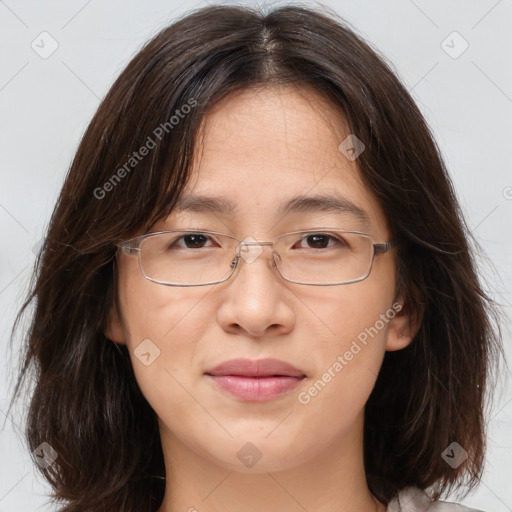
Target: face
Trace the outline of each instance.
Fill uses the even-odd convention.
[[[399,313],[399,297],[395,297],[395,251],[376,256],[369,276],[360,282],[333,286],[307,286],[286,281],[276,272],[268,245],[251,264],[241,260],[231,278],[221,284],[187,287],[164,286],[143,278],[135,255],[119,254],[121,322],[109,325],[109,336],[128,347],[138,385],[159,418],[162,441],[167,450],[187,449],[229,470],[262,472],[289,469],[328,453],[333,446],[359,446],[363,424],[364,407],[377,378],[385,351],[403,348],[411,335],[406,317]],[[368,233],[377,244],[391,240],[391,234],[382,210],[361,180],[356,161],[349,160],[338,148],[349,134],[343,119],[335,107],[311,91],[288,88],[237,93],[220,102],[206,117],[200,148],[185,193],[212,196],[234,202],[235,212],[176,211],[152,229],[200,229],[227,233],[241,240],[273,241],[279,234],[326,226]],[[282,386],[282,392],[257,398],[236,395],[221,386],[250,381],[213,377],[207,373],[221,363],[238,358],[253,360],[273,358],[294,366],[303,377],[269,377],[268,388]],[[345,208],[340,211],[292,211],[284,215],[277,210],[295,196],[308,197],[322,194],[338,196],[364,212],[366,220],[355,214],[355,208]],[[252,468],[242,462],[244,450],[263,456]]]

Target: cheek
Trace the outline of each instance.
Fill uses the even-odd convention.
[[[394,297],[394,274],[391,268],[383,268],[386,279],[379,279],[380,273],[374,272],[374,279],[369,279],[330,291],[323,296],[318,312],[319,317],[318,330],[326,334],[321,336],[314,336],[314,331],[307,331],[312,335],[310,345],[317,371],[308,382],[303,394],[298,400],[303,406],[311,408],[310,413],[322,416],[327,414],[336,413],[350,421],[354,413],[364,406],[373,388],[384,357],[387,333],[390,322],[395,315],[395,311],[392,306]],[[311,297],[306,303],[314,304]]]
[[[326,345],[341,350],[351,343],[358,336],[364,340],[364,333],[376,324],[381,339],[387,330],[388,322],[382,323],[381,315],[389,313],[388,317],[394,313],[392,308],[395,291],[393,268],[382,268],[383,272],[371,274],[367,279],[357,283],[335,287],[325,287],[321,294],[316,290],[304,291],[300,298],[311,314],[304,315],[301,326],[303,331],[312,335],[311,343],[320,347]],[[385,279],[379,277],[385,273]]]
[[[157,344],[162,344],[162,349],[173,340],[180,340],[184,337],[176,335],[186,329],[191,339],[200,332],[200,323],[197,318],[201,309],[203,297],[209,293],[211,287],[192,288],[165,286],[146,280],[135,265],[127,266],[125,270],[120,276],[119,294],[124,323],[127,329],[127,343],[133,350],[144,338],[150,338]]]
[[[144,279],[136,269],[130,269],[120,280],[119,298],[126,332],[126,342],[137,382],[143,394],[155,410],[165,405],[164,401],[179,401],[183,393],[179,384],[183,379],[183,372],[194,369],[200,372],[195,359],[199,351],[198,342],[205,337],[204,332],[207,327],[204,296],[208,291],[207,287],[194,290],[177,287],[169,287],[156,284]]]

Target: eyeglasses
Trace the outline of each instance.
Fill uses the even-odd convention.
[[[278,271],[285,280],[298,284],[327,286],[353,283],[364,280],[370,273],[375,255],[386,253],[398,244],[397,240],[381,243],[374,243],[370,235],[361,232],[327,228],[318,228],[314,230],[295,231],[278,236],[273,242],[261,242],[249,237],[241,241],[230,235],[213,231],[189,230],[171,230],[145,234],[120,243],[118,247],[127,255],[137,255],[141,272],[146,279],[159,284],[173,286],[197,286],[220,283],[229,279],[242,259],[250,265],[262,254],[264,245],[271,245],[273,260]]]

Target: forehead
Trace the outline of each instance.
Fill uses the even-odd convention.
[[[362,182],[356,161],[349,160],[339,149],[339,145],[350,133],[339,109],[313,90],[282,87],[262,90],[245,90],[229,96],[217,103],[206,115],[198,138],[194,163],[185,192],[174,214],[181,215],[197,214],[230,216],[231,220],[249,222],[263,221],[273,222],[277,216],[301,215],[315,211],[327,213],[342,212],[347,218],[351,215],[375,233],[385,230],[385,218],[377,202]]]

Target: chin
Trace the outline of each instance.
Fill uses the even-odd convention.
[[[246,474],[255,474],[288,470],[300,465],[308,460],[308,452],[303,449],[298,450],[296,442],[281,443],[279,437],[273,438],[262,436],[238,436],[225,442],[215,444],[215,450],[210,445],[208,452],[208,456],[214,464],[221,466],[228,470]],[[227,458],[226,454],[233,454]]]

